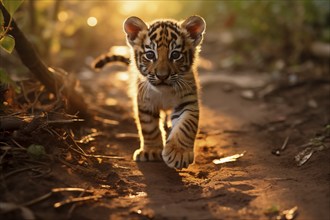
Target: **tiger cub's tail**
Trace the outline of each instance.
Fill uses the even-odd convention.
[[[120,55],[110,55],[106,54],[108,55],[102,55],[94,60],[92,67],[96,69],[102,69],[106,64],[114,62],[118,62],[123,63],[127,65],[131,64],[130,63],[130,59],[124,56]]]

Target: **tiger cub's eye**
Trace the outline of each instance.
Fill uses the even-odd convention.
[[[145,53],[146,58],[150,60],[153,60],[155,57],[155,53],[151,51],[149,51]]]
[[[181,57],[181,56],[180,52],[176,51],[173,51],[170,56],[171,59],[175,60]]]

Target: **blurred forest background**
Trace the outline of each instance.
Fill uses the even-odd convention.
[[[310,74],[321,74],[328,73],[327,63],[329,58],[330,26],[330,2],[326,0],[268,1],[111,1],[39,0],[25,0],[13,16],[18,25],[37,49],[46,63],[50,66],[60,67],[70,72],[78,72],[88,67],[91,59],[106,51],[112,46],[126,44],[122,26],[123,21],[129,16],[136,15],[147,21],[163,18],[183,19],[193,14],[198,14],[204,17],[207,23],[207,32],[202,56],[211,57],[214,65],[219,69],[252,69],[258,72],[280,72],[289,67],[291,72],[294,71],[298,72],[301,67],[314,70]],[[1,67],[16,81],[29,75],[28,71],[20,62],[17,57],[1,51]]]
[[[21,210],[24,216],[34,214],[24,206],[41,205],[32,207],[39,219],[107,219],[114,214],[122,215],[122,219],[138,218],[145,219],[167,219],[169,213],[188,215],[177,219],[189,219],[197,213],[204,218],[237,219],[264,219],[267,207],[276,201],[285,209],[299,206],[300,219],[324,219],[329,217],[329,184],[330,98],[330,0],[284,0],[158,1],[66,0],[0,0],[0,196],[0,219],[19,219],[20,214],[12,211]],[[91,68],[92,60],[117,46],[126,46],[126,41],[122,26],[125,19],[130,16],[137,16],[148,22],[162,17],[182,20],[194,14],[204,17],[207,25],[199,63],[204,116],[198,141],[198,163],[188,171],[178,173],[155,166],[147,169],[131,161],[134,146],[138,146],[138,138],[127,95],[127,82],[130,78],[126,66],[113,65],[98,72]],[[213,159],[243,151],[247,153],[241,162],[233,166],[214,167]],[[92,200],[96,203],[102,200],[112,205],[102,213],[102,209],[81,209],[75,212],[76,202]],[[80,197],[73,197],[67,193],[73,188],[57,188],[70,186],[79,187]],[[293,168],[307,162],[312,155],[311,163],[298,170]],[[53,195],[63,191],[61,203]],[[73,203],[69,210],[53,210]],[[116,47],[118,53],[127,52],[127,47]],[[149,204],[150,215],[145,213],[144,204]],[[96,191],[86,191],[88,185]],[[173,190],[172,180],[177,184]],[[254,215],[255,205],[259,211]],[[15,22],[10,22],[11,14]],[[40,56],[31,47],[31,43]],[[181,198],[187,198],[188,204]]]

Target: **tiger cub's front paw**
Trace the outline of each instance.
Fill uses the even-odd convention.
[[[133,160],[138,162],[155,161],[161,161],[162,159],[161,153],[161,149],[153,149],[149,150],[143,149],[139,149],[135,151],[133,155]]]
[[[173,143],[167,143],[165,147],[162,152],[162,156],[164,161],[169,167],[178,169],[187,168],[194,160],[194,154],[193,149],[185,149]]]

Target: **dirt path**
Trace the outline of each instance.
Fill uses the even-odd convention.
[[[196,157],[196,163],[185,170],[177,171],[167,168],[163,163],[135,163],[130,160],[132,154],[139,144],[137,140],[127,140],[114,145],[118,147],[116,152],[121,156],[125,156],[125,161],[118,161],[117,168],[113,172],[114,178],[110,178],[122,193],[117,197],[107,203],[104,212],[105,217],[110,215],[111,219],[266,219],[265,212],[270,209],[282,211],[297,206],[299,215],[296,219],[330,219],[328,208],[330,204],[329,191],[329,150],[315,153],[307,163],[301,167],[297,167],[294,156],[303,149],[298,147],[315,135],[316,129],[321,129],[324,118],[308,118],[313,113],[313,109],[308,113],[298,114],[302,106],[285,101],[278,101],[276,97],[266,102],[258,100],[246,100],[241,98],[239,88],[228,93],[224,84],[217,82],[204,85],[202,98],[203,102],[201,121],[201,134],[197,142]],[[213,159],[235,154],[245,152],[244,156],[235,162],[218,165],[212,163]],[[290,139],[286,149],[280,157],[271,153],[274,148],[280,147],[288,135]],[[310,97],[318,97],[319,93],[329,92],[329,86],[319,87],[317,92],[311,93]],[[325,110],[330,103],[326,102],[318,110],[319,115],[326,114]],[[124,128],[124,132],[134,131],[134,124],[130,124]],[[281,95],[288,100],[293,100],[292,93]],[[308,119],[300,124],[299,119]],[[300,125],[295,127],[289,126],[295,123]],[[92,208],[90,216],[94,213]]]
[[[131,155],[139,144],[137,138],[115,138],[111,135],[107,138],[101,137],[93,143],[96,147],[96,153],[121,156],[123,160],[102,161],[84,171],[74,166],[69,166],[53,163],[50,176],[43,178],[32,178],[26,173],[20,173],[4,181],[1,188],[6,201],[16,202],[28,201],[47,193],[51,188],[66,187],[77,187],[93,189],[97,193],[104,195],[104,199],[78,206],[66,206],[54,209],[53,204],[64,198],[58,195],[29,207],[39,219],[81,219],[227,219],[269,219],[264,213],[269,209],[281,211],[298,206],[298,219],[303,220],[316,219],[325,220],[330,219],[329,207],[330,203],[329,186],[330,177],[329,166],[330,157],[328,149],[314,153],[308,162],[299,168],[293,157],[305,148],[300,147],[320,132],[329,120],[328,110],[330,106],[326,98],[330,88],[327,84],[316,87],[306,95],[307,88],[303,87],[272,97],[267,100],[246,100],[241,97],[241,90],[233,86],[228,91],[228,85],[220,82],[204,83],[202,99],[201,132],[197,141],[196,162],[187,169],[180,171],[168,168],[164,163],[136,163],[131,160]],[[130,111],[124,110],[127,107],[116,107],[125,117],[116,128],[96,128],[104,132],[108,130],[112,134],[129,132],[136,133]],[[217,165],[213,164],[211,160],[243,152],[246,152],[238,161]],[[286,148],[279,157],[271,153],[274,148],[281,147],[286,137],[290,137]],[[306,101],[312,99],[317,101],[318,108],[306,107]],[[20,215],[16,213],[4,214],[5,219],[17,219]],[[121,95],[121,91],[112,88],[110,96]],[[108,82],[113,81],[100,79],[103,83],[100,87],[109,88]],[[127,102],[127,99],[119,99],[119,106]],[[71,198],[69,193],[65,198]]]

